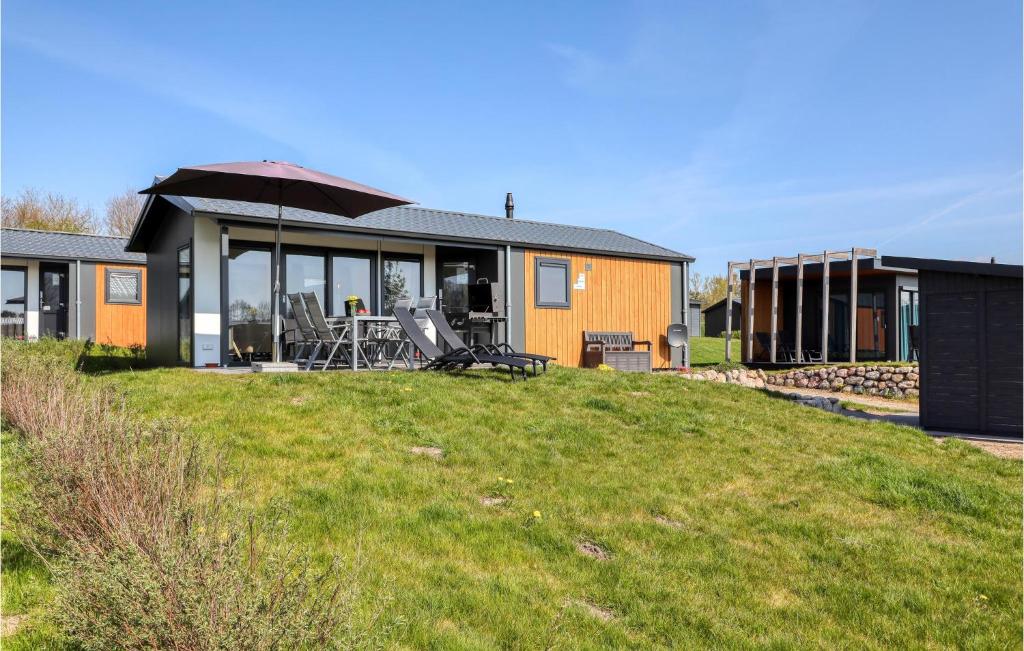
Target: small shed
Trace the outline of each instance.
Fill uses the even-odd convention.
[[[923,428],[1014,437],[1022,437],[1024,373],[1024,266],[885,256],[882,264],[919,270],[920,310],[920,357],[921,375],[920,420]]]
[[[704,319],[704,336],[717,337],[726,329],[726,298],[723,299],[703,309]],[[740,325],[742,322],[742,309],[740,300],[733,298],[732,305],[732,322],[736,331],[740,331]]]
[[[689,304],[690,313],[689,315],[688,322],[690,325],[690,336],[701,336],[703,333],[701,327],[701,303],[698,301],[691,300]]]

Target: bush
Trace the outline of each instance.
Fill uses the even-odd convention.
[[[342,577],[337,560],[324,571],[316,571],[306,553],[281,544],[288,536],[279,513],[258,520],[230,508],[196,442],[171,423],[145,424],[131,417],[122,396],[76,372],[68,362],[76,347],[43,343],[6,348],[0,365],[3,375],[2,412],[4,423],[17,431],[18,472],[28,489],[19,504],[5,505],[24,543],[42,557],[54,576],[57,591],[55,619],[65,633],[84,648],[273,649],[363,644],[376,641],[367,633],[359,633],[352,619],[359,585],[356,576]]]

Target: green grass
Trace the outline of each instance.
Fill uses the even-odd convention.
[[[713,365],[725,362],[725,338],[713,337],[691,337],[690,342],[691,347],[690,356],[691,367]],[[732,344],[733,361],[737,362],[740,358],[740,343],[738,337],[733,337]]]
[[[794,405],[741,387],[687,381],[677,377],[556,369],[546,376],[515,385],[493,374],[363,373],[227,376],[168,369],[115,373],[94,379],[122,386],[134,408],[148,417],[176,417],[220,451],[241,482],[237,498],[259,507],[278,500],[291,509],[292,536],[315,549],[319,558],[360,553],[368,568],[367,597],[391,596],[390,616],[404,620],[391,642],[405,648],[800,647],[1018,647],[1021,639],[1021,464],[988,455],[956,440],[939,444],[913,429],[844,418]],[[581,542],[599,545],[610,557],[599,561],[577,550]],[[409,452],[416,445],[444,449],[442,460]],[[482,497],[504,497],[504,505],[484,506]],[[605,622],[591,606],[612,614]]]

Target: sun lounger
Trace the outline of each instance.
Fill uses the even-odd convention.
[[[426,310],[427,315],[446,344],[454,350],[466,349],[472,351],[504,356],[526,360],[532,364],[534,375],[537,375],[537,365],[540,364],[546,373],[547,362],[556,358],[543,355],[527,353],[519,353],[507,344],[479,344],[472,346],[467,346],[452,328],[442,313],[437,310]]]
[[[406,336],[428,362],[423,368],[427,370],[443,370],[464,369],[476,363],[507,366],[512,378],[516,380],[516,370],[520,372],[523,379],[527,378],[526,368],[532,363],[522,359],[482,352],[475,352],[465,348],[445,353],[426,335],[416,322],[411,312],[407,309],[397,308],[393,312]]]

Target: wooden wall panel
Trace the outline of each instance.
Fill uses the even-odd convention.
[[[95,342],[103,344],[110,344],[118,346],[146,345],[146,294],[147,280],[145,267],[113,264],[97,264],[95,278],[96,285],[95,292],[96,307]],[[142,303],[138,305],[107,304],[105,288],[106,272],[107,268],[141,270],[141,285]]]
[[[665,332],[671,321],[671,263],[658,261],[528,250],[525,254],[525,339],[526,351],[557,356],[559,365],[579,367],[582,361],[584,331],[632,331],[635,340],[648,340],[652,342],[652,362],[655,369],[670,364],[670,350],[665,340]],[[585,274],[586,290],[571,289],[571,309],[535,307],[535,257],[569,259],[571,266],[571,284],[575,284],[579,273]],[[589,262],[591,271],[585,270]]]

